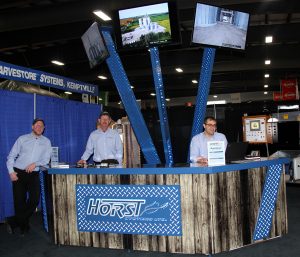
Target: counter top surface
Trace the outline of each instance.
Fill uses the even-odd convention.
[[[48,171],[49,174],[92,174],[131,175],[139,174],[143,175],[158,174],[212,174],[222,172],[226,172],[238,170],[244,170],[254,168],[262,167],[266,167],[279,164],[286,164],[290,162],[290,158],[280,158],[270,159],[264,158],[266,159],[254,160],[244,160],[239,163],[230,164],[222,166],[202,166],[196,163],[184,164],[164,165],[151,165],[147,164],[142,167],[125,168],[120,165],[107,168],[78,168],[74,167],[68,168],[50,168]]]

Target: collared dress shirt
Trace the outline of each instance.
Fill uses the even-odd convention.
[[[224,141],[224,148],[226,151],[227,144],[227,140],[224,134],[216,132],[215,132],[213,136],[209,137],[207,137],[203,132],[198,134],[193,137],[190,146],[190,161],[192,162],[196,162],[198,157],[203,157],[207,158],[208,156],[207,142],[210,141]]]
[[[87,142],[86,149],[84,153],[81,158],[83,160],[88,160],[93,153],[93,161],[97,162],[101,162],[103,160],[110,159],[114,159],[118,160],[119,164],[122,164],[123,151],[123,147],[121,139],[117,131],[109,128],[104,132],[100,129],[93,131],[90,135]]]
[[[9,173],[13,173],[13,166],[24,171],[29,164],[35,163],[36,167],[34,171],[38,171],[40,167],[48,165],[50,160],[52,151],[51,144],[50,140],[46,137],[42,135],[41,136],[37,136],[32,133],[26,134],[21,136],[17,139],[10,152],[7,158],[7,168]]]

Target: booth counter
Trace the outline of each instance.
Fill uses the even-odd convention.
[[[153,167],[149,166],[142,168],[89,168],[49,169],[52,187],[53,213],[53,225],[54,239],[56,244],[151,251],[196,254],[194,253],[211,254],[234,249],[263,240],[281,236],[287,233],[287,223],[286,192],[284,174],[284,164],[290,162],[286,157],[272,160],[252,161],[245,163],[211,167],[188,166],[182,167]],[[97,232],[93,231],[108,231],[102,227],[104,216],[93,222],[100,225],[95,227],[88,225],[89,228],[79,229],[82,225],[82,221],[77,221],[89,211],[81,212],[79,191],[82,186],[97,192],[97,187],[90,187],[91,185],[106,186],[115,185],[119,185],[118,190],[134,190],[132,186],[126,187],[126,185],[138,185],[142,191],[148,190],[149,186],[145,188],[140,185],[177,185],[180,191],[178,209],[182,212],[179,219],[180,235],[170,235],[166,232],[162,233],[142,232],[140,236],[138,230],[132,229],[132,224],[124,228],[124,232],[117,233]],[[124,222],[114,222],[118,227],[123,226]],[[135,195],[134,201],[139,198]]]

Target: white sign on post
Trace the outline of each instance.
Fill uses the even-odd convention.
[[[51,162],[50,161],[51,167],[57,167],[59,164],[59,148],[57,147],[52,147]]]
[[[225,165],[225,152],[224,141],[209,141],[208,143],[207,141],[208,157],[208,166],[214,166]]]

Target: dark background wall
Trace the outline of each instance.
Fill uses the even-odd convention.
[[[214,107],[210,106],[207,107],[206,115],[212,116],[216,115],[218,122],[218,131],[225,134],[229,143],[230,142],[243,141],[242,117],[246,114],[249,116],[258,115],[267,115],[273,113],[277,113],[277,102],[269,101],[263,102],[255,102],[235,104],[228,104]],[[168,115],[171,139],[173,150],[174,163],[183,163],[187,161],[187,156],[189,148],[194,112],[194,107],[180,106],[168,107],[167,111]],[[270,155],[278,150],[299,150],[299,121],[291,121],[289,122],[282,122],[278,123],[278,143],[270,144],[268,146]],[[141,110],[157,150],[162,162],[165,160],[158,112],[156,108],[149,108]],[[103,109],[109,111],[114,119],[116,120],[126,115],[125,110],[113,108],[105,108]],[[248,151],[255,150],[259,150],[262,156],[267,156],[266,144],[249,145]],[[289,102],[285,104],[299,104],[299,102]]]

